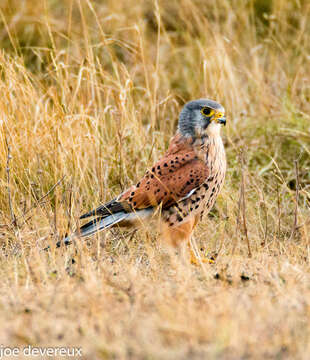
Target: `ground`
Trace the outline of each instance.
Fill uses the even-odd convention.
[[[310,76],[310,8],[307,1],[238,1],[112,1],[46,0],[41,2],[13,0],[3,0],[0,5],[0,244],[0,359],[2,347],[47,346],[81,347],[84,359],[308,359],[310,334],[310,256],[309,252],[310,232]],[[199,252],[215,261],[193,265],[185,262],[176,254],[167,252],[158,239],[157,231],[148,224],[137,232],[110,231],[85,241],[78,241],[69,248],[54,249],[55,242],[77,226],[79,215],[110,199],[138,179],[166,149],[170,138],[176,131],[179,111],[185,102],[199,97],[209,97],[222,103],[227,113],[227,126],[222,131],[229,164],[225,184],[212,212],[204,217],[195,232],[195,243]],[[48,253],[42,249],[48,245],[52,247]]]

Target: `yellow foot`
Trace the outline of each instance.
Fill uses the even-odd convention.
[[[202,262],[203,263],[214,264],[216,260],[217,254],[215,253],[209,253],[211,254],[206,253],[201,255],[200,258],[200,259],[196,256],[192,250],[190,250],[190,260],[191,264],[198,265]]]

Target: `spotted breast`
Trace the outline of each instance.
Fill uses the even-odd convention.
[[[182,199],[176,204],[163,210],[163,218],[171,228],[177,227],[189,221],[194,218],[196,223],[203,213],[211,210],[218,194],[222,188],[224,181],[226,169],[226,158],[223,143],[221,137],[207,137],[203,139],[196,139],[193,144],[193,148],[197,158],[201,161],[206,170],[204,179],[199,179],[199,186],[195,187]],[[190,174],[190,182],[197,175],[194,169]]]

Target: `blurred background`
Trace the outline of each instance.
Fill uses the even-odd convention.
[[[304,279],[309,264],[310,148],[310,3],[306,0],[173,0],[169,1],[97,0],[1,0],[0,7],[0,212],[1,277],[9,279],[0,286],[7,295],[0,318],[8,322],[7,309],[15,314],[5,336],[7,342],[18,342],[70,341],[62,329],[69,326],[73,333],[71,340],[81,342],[93,357],[108,358],[128,357],[132,348],[132,358],[155,358],[160,348],[160,358],[182,358],[176,349],[193,356],[230,359],[251,356],[298,356],[302,357],[310,327],[302,322],[310,305],[295,299],[299,313],[285,322],[290,305],[280,302],[274,314],[274,293],[276,288],[291,294],[310,292]],[[149,274],[156,245],[156,235],[148,232],[127,237],[117,232],[100,237],[89,248],[80,250],[78,260],[71,254],[54,253],[47,258],[38,251],[48,244],[52,244],[74,228],[79,214],[116,195],[136,180],[165,150],[176,129],[179,111],[185,102],[202,97],[211,98],[223,104],[227,113],[227,125],[223,132],[228,161],[228,170],[224,189],[215,207],[198,228],[196,238],[203,249],[218,255],[218,263],[198,276],[196,270],[187,270],[192,282],[205,297],[205,284],[200,278],[206,275],[207,287],[218,289],[215,275],[226,279],[220,287],[228,300],[220,313],[206,305],[211,318],[205,325],[200,322],[198,301],[193,304],[185,296],[177,306],[163,288],[148,298],[149,304],[169,302],[172,307],[198,306],[178,320],[182,325],[178,334],[165,330],[159,334],[157,326],[169,313],[168,309],[162,312],[137,301],[137,318],[124,320],[123,326],[106,328],[109,321],[118,321],[120,314],[111,314],[94,300],[96,310],[88,317],[77,297],[73,297],[70,309],[59,321],[46,308],[44,316],[57,324],[55,328],[41,329],[42,313],[27,314],[40,325],[27,336],[20,328],[24,322],[18,322],[18,312],[26,308],[25,299],[35,308],[41,308],[35,299],[28,299],[26,283],[34,294],[44,287],[47,294],[57,285],[64,288],[54,300],[60,309],[66,309],[66,294],[79,284],[74,276],[67,280],[67,273],[77,274],[70,267],[77,263],[79,276],[89,280],[88,288],[76,291],[86,304],[97,296],[96,289],[106,290],[102,274],[97,272],[98,261],[112,257],[118,272],[124,271],[139,288],[147,289],[183,283],[184,271],[167,279],[167,270],[159,258],[153,266],[158,277]],[[240,297],[238,293],[226,294],[229,280],[238,288],[243,271],[251,273],[265,298],[247,294],[243,304],[249,314],[257,308],[261,311],[252,326],[251,317],[241,318],[231,312]],[[143,341],[127,329],[131,320],[139,330],[148,329]],[[113,284],[110,297],[111,304],[123,292],[123,286]],[[68,319],[82,313],[84,324],[75,329]],[[269,349],[266,353],[254,346],[257,333]],[[283,271],[282,264],[294,264],[298,270]],[[242,330],[254,336],[241,344]],[[132,270],[137,262],[141,265],[143,275]],[[96,345],[88,346],[91,336],[97,336]],[[248,264],[249,252],[253,258],[245,271],[241,264]],[[19,305],[10,303],[9,298],[20,298]],[[133,299],[129,287],[124,298]],[[282,326],[274,333],[275,320]],[[95,326],[97,314],[104,319]],[[146,322],[140,318],[141,313],[150,319]],[[232,336],[233,331],[240,335],[239,340]],[[266,269],[277,274],[274,279]],[[183,329],[192,324],[188,333]],[[83,254],[90,259],[80,260]],[[225,321],[217,323],[222,315]],[[270,288],[264,286],[269,280]]]
[[[12,209],[15,216],[21,216],[63,176],[67,177],[62,187],[65,193],[66,187],[80,191],[80,197],[71,203],[71,214],[77,207],[90,208],[94,202],[104,201],[130,184],[163,153],[176,128],[180,109],[184,103],[195,98],[206,97],[220,101],[227,109],[228,125],[224,135],[229,163],[228,174],[227,201],[236,201],[240,184],[239,154],[242,148],[246,156],[247,178],[253,176],[247,188],[256,205],[262,202],[263,212],[279,213],[278,199],[283,203],[281,214],[288,227],[281,236],[289,233],[294,211],[296,176],[294,161],[298,159],[300,184],[303,190],[299,195],[300,204],[307,208],[309,204],[309,99],[310,95],[309,72],[309,3],[305,1],[188,1],[147,1],[143,2],[121,1],[44,1],[37,3],[21,0],[1,2],[1,104],[1,177],[6,179],[7,145],[11,146],[11,165]],[[5,179],[0,202],[5,224],[13,215],[9,213]],[[56,192],[51,194],[50,210],[66,211]],[[60,216],[55,230],[62,233],[68,225],[68,216]],[[276,219],[265,225],[274,234]],[[38,221],[44,221],[40,213]]]

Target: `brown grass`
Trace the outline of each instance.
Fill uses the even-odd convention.
[[[8,346],[81,346],[86,359],[308,359],[310,351],[310,283],[309,279],[310,203],[310,22],[308,1],[266,0],[205,1],[201,0],[159,1],[21,0],[2,0],[0,7],[0,176],[0,344]],[[52,245],[67,232],[75,228],[79,214],[114,196],[137,179],[165,150],[170,138],[175,133],[179,110],[186,101],[206,96],[220,101],[227,110],[228,125],[223,133],[228,160],[228,170],[225,186],[212,213],[205,217],[194,234],[199,247],[211,254],[218,254],[215,265],[192,266],[167,255],[158,242],[156,232],[147,229],[129,234],[114,230],[62,250],[41,251],[47,244]],[[245,224],[251,253],[249,258]]]

